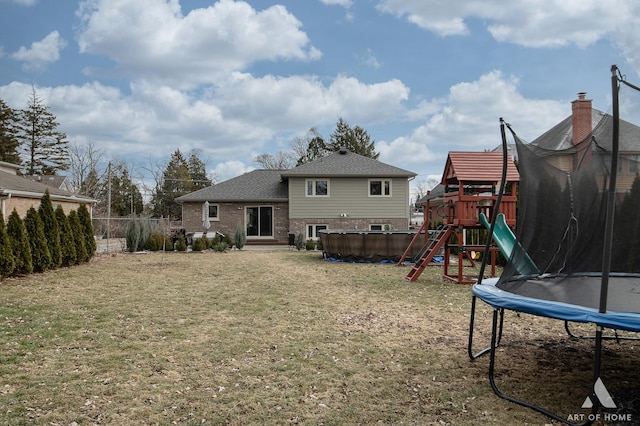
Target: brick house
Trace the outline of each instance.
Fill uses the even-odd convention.
[[[76,210],[81,205],[85,205],[91,214],[92,207],[96,202],[96,200],[86,197],[74,194],[74,193],[61,188],[43,183],[31,177],[24,177],[19,175],[18,172],[21,166],[5,162],[0,162],[0,209],[6,222],[14,209],[23,218],[31,207],[38,209],[42,197],[48,189],[54,209],[61,205],[66,215],[72,210]]]
[[[247,231],[247,244],[287,244],[290,234],[302,233],[306,239],[317,239],[319,231],[326,229],[358,229],[363,230],[408,229],[410,217],[410,193],[409,182],[416,174],[343,149],[324,157],[289,170],[256,170],[175,199],[182,204],[183,227],[187,233],[214,231],[232,235],[239,226]]]

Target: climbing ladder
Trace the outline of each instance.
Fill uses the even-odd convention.
[[[440,250],[449,239],[453,231],[453,227],[445,225],[441,225],[432,233],[428,233],[428,238],[426,243],[420,251],[415,262],[405,278],[408,281],[416,281],[425,268],[427,267],[433,258]]]

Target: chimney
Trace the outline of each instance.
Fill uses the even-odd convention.
[[[572,141],[573,145],[577,145],[591,134],[592,130],[592,100],[586,98],[586,92],[579,92],[577,100],[572,101]]]

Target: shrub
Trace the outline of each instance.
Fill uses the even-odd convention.
[[[29,242],[29,237],[26,229],[24,223],[15,209],[14,209],[10,215],[7,225],[7,233],[11,243],[15,264],[14,275],[29,274],[33,272],[33,264],[31,252],[31,248]]]
[[[146,249],[148,242],[150,236],[152,232],[151,222],[147,219],[144,220],[138,219],[140,223],[140,234],[137,251],[142,251]]]
[[[305,248],[307,250],[314,250],[315,248],[315,242],[312,240],[314,239],[309,239],[306,241]]]
[[[192,245],[192,251],[202,251],[208,249],[209,245],[209,240],[203,234],[203,236],[193,240]]]
[[[77,211],[78,218],[81,225],[82,234],[84,238],[85,243],[85,247],[87,254],[88,259],[90,259],[95,255],[97,247],[96,240],[95,240],[93,227],[90,215],[88,210],[85,205],[81,205]]]
[[[140,222],[136,219],[132,219],[129,223],[126,234],[126,241],[127,247],[129,252],[133,252],[137,251],[139,245],[141,229],[140,228]]]
[[[187,246],[185,238],[183,235],[180,235],[177,240],[174,247],[176,251],[183,252],[187,250]]]
[[[46,243],[48,247],[51,258],[51,263],[49,267],[54,269],[62,265],[62,253],[60,232],[60,228],[54,212],[48,189],[47,189],[41,199],[40,205],[38,209],[38,213],[42,222]]]
[[[171,238],[163,234],[159,233],[152,233],[149,237],[147,244],[147,249],[151,251],[163,251],[161,250],[169,251],[173,251],[173,245]]]
[[[246,233],[244,227],[238,226],[236,229],[234,236],[234,244],[236,248],[241,250],[244,246],[245,245],[247,240]]]
[[[216,252],[226,252],[230,247],[230,245],[225,241],[220,241],[212,246],[212,249]]]
[[[319,250],[323,250],[322,242],[321,238],[318,238],[316,242],[316,249]]]
[[[0,210],[0,279],[8,277],[12,275],[15,269],[15,263],[13,251],[11,244],[11,241],[8,235],[5,227],[4,218]]]
[[[76,264],[77,260],[76,248],[74,243],[70,224],[68,219],[60,205],[59,204],[55,211],[55,216],[59,226],[60,232],[61,262],[61,266],[69,267],[70,266]]]
[[[90,258],[89,253],[87,252],[85,235],[84,233],[85,229],[81,223],[77,212],[74,210],[69,213],[68,218],[75,247],[76,251],[76,258],[77,256],[76,264],[87,262]]]
[[[32,206],[28,211],[25,217],[24,222],[27,232],[32,254],[33,266],[35,272],[43,272],[52,267],[52,258],[47,243],[44,230],[44,226],[39,214]]]
[[[301,233],[297,233],[295,237],[294,244],[297,250],[302,250],[302,249],[304,246],[305,241],[304,239],[304,235]]]

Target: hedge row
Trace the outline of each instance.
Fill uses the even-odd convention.
[[[60,205],[54,211],[48,190],[42,197],[38,210],[31,207],[23,220],[14,208],[6,223],[0,211],[0,279],[76,265],[88,261],[95,255],[96,247],[90,213],[86,207],[82,206],[66,215]]]

